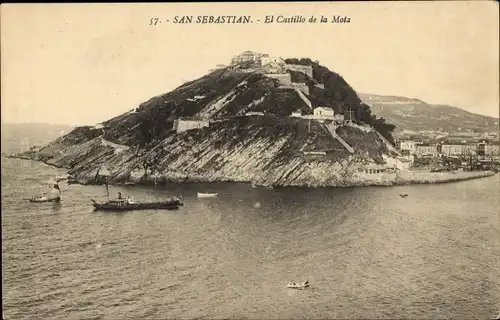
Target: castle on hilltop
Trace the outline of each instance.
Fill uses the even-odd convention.
[[[288,70],[296,71],[301,72],[307,75],[311,78],[313,78],[313,73],[312,66],[297,65],[293,64],[288,64],[280,57],[272,57],[268,54],[264,54],[250,51],[244,51],[243,53],[234,56],[231,61],[231,66],[234,66],[244,64],[249,68],[261,69],[264,73],[269,74],[284,74]]]

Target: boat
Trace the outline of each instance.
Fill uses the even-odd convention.
[[[297,289],[304,289],[309,287],[309,283],[308,280],[306,281],[301,283],[289,282],[287,285],[288,288]]]
[[[121,211],[144,210],[173,210],[177,209],[181,206],[183,206],[183,204],[178,198],[174,197],[164,201],[154,202],[146,202],[142,203],[134,202],[130,201],[130,199],[122,199],[110,200],[103,203],[99,203],[92,199],[95,212],[96,211]]]
[[[202,198],[217,197],[218,195],[218,193],[202,193],[198,192],[197,195],[198,198]]]
[[[54,185],[53,183],[53,191],[55,194],[56,195],[51,197],[47,196],[37,196],[27,199],[30,201],[28,202],[37,203],[41,203],[50,202],[59,203],[61,200],[60,193],[60,189],[58,184],[57,181]]]
[[[167,198],[166,200],[153,202],[136,202],[130,197],[122,198],[121,192],[118,192],[118,199],[110,199],[108,186],[106,183],[106,188],[108,199],[108,201],[101,203],[99,203],[93,199],[91,199],[94,207],[94,211],[121,211],[144,210],[173,210],[177,209],[184,204],[176,197]]]
[[[407,194],[400,194],[400,197],[405,198],[409,195]]]
[[[59,196],[55,197],[39,196],[37,197],[35,197],[28,199],[30,202],[38,203],[49,202],[55,202],[57,203],[61,201],[60,197]]]

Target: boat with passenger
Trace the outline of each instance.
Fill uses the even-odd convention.
[[[53,185],[52,192],[53,196],[47,196],[45,195],[41,196],[37,196],[27,199],[30,201],[28,202],[37,203],[43,203],[47,202],[58,203],[61,201],[60,192],[60,188],[57,182]]]
[[[309,281],[307,280],[304,282],[300,283],[290,282],[287,284],[287,288],[298,289],[304,289],[309,287]]]

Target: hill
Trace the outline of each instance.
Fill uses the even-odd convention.
[[[456,107],[444,105],[433,105],[417,99],[395,96],[383,96],[371,94],[358,94],[363,102],[369,105],[372,112],[378,116],[386,119],[391,123],[395,125],[398,131],[407,130],[415,131],[430,130],[437,130],[441,127],[444,132],[455,132],[459,130],[473,129],[479,132],[499,132],[499,119],[495,118],[471,113],[462,109]]]
[[[290,70],[286,71],[290,78],[301,78],[301,90],[257,68],[240,64],[215,70],[200,78],[184,84],[170,92],[151,98],[134,109],[95,126],[79,127],[41,148],[36,148],[17,156],[40,160],[52,165],[68,168],[75,181],[85,184],[108,183],[149,183],[165,181],[237,181],[276,186],[343,186],[368,184],[357,176],[360,166],[385,162],[385,156],[394,154],[391,144],[393,126],[374,116],[354,91],[341,76],[309,59],[289,59],[286,63],[307,66],[313,69],[313,77]],[[330,120],[323,121],[290,117],[293,111],[299,110],[306,115],[311,115],[317,106],[329,107],[343,114],[350,113],[353,125],[336,125]],[[183,131],[186,126],[195,128]],[[278,78],[288,78],[282,73]]]
[[[16,153],[28,150],[31,147],[44,145],[52,141],[62,135],[71,131],[74,128],[66,125],[59,125],[40,123],[2,123],[1,128],[1,151],[2,155]]]

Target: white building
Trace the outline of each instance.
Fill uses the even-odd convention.
[[[394,172],[394,168],[392,166],[384,165],[380,165],[372,163],[371,163],[359,169],[360,174],[361,173],[368,174],[382,174],[387,173]]]
[[[196,129],[200,129],[204,127],[209,127],[209,120],[193,120],[179,119],[174,122],[174,130],[178,133],[190,130]]]
[[[499,144],[486,144],[485,147],[485,155],[490,156],[500,156],[500,148]]]
[[[262,65],[262,71],[266,74],[286,74],[286,72],[285,65],[274,62],[269,62]]]
[[[442,149],[440,153],[445,155],[452,156],[465,156],[472,155],[476,153],[477,146],[474,144],[454,143],[450,143],[452,144],[442,144],[440,149]]]
[[[335,114],[334,117],[334,121],[337,123],[343,123],[344,121],[344,115],[342,114]]]
[[[390,166],[398,170],[405,171],[405,170],[409,170],[412,165],[412,161],[413,162],[411,157],[408,158],[404,157],[386,157],[385,160],[388,166]]]
[[[294,117],[300,117],[302,116],[302,112],[299,110],[292,112],[291,116]]]
[[[242,53],[233,57],[231,63],[231,65],[235,65],[240,63],[249,62],[255,65],[256,66],[260,66],[261,64],[261,59],[264,55],[263,54],[250,51],[246,51]]]
[[[253,112],[248,112],[247,111],[246,116],[262,116],[265,114],[262,112],[255,112],[251,111]]]
[[[327,118],[329,117],[333,118],[334,116],[334,112],[332,108],[320,107],[316,107],[313,112],[315,116],[323,117]]]
[[[400,150],[402,151],[404,150],[409,152],[409,154],[414,154],[416,151],[416,147],[417,143],[418,142],[409,140],[407,141],[401,141],[400,144]]]
[[[289,73],[281,74],[274,74],[270,73],[265,75],[270,78],[276,79],[278,80],[280,85],[290,87],[288,86],[292,86],[291,76]]]
[[[273,63],[285,67],[286,63],[285,62],[282,58],[278,57],[264,57],[264,55],[261,59],[262,66],[264,66],[268,64]]]

